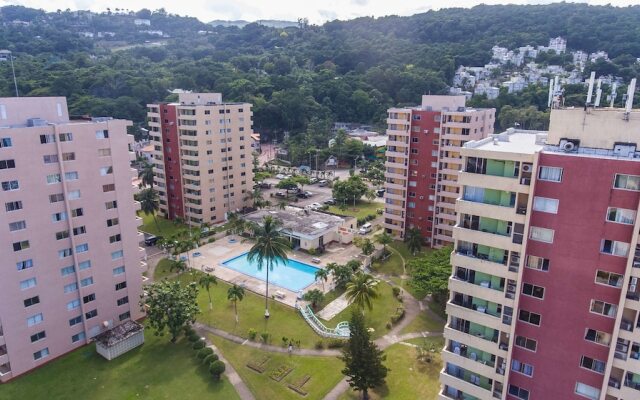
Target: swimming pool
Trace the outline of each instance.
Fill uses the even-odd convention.
[[[315,281],[315,273],[319,268],[294,260],[290,259],[285,263],[274,266],[273,270],[269,272],[269,282],[273,284],[290,290],[296,292],[303,289],[311,284]],[[225,261],[222,264],[226,267],[261,280],[266,282],[266,265],[259,271],[256,264],[250,263],[247,258],[247,252],[241,255]]]

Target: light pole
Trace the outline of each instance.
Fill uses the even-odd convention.
[[[13,78],[16,96],[17,97],[19,97],[19,95],[17,83],[14,66],[12,52],[8,50],[0,50],[0,55],[5,56],[5,58],[8,54],[11,65]]]

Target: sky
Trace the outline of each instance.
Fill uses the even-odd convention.
[[[311,23],[320,24],[329,20],[340,19],[344,20],[363,16],[410,15],[440,8],[446,3],[446,7],[471,7],[479,3],[490,4],[543,4],[552,2],[547,0],[448,0],[447,2],[430,0],[402,0],[396,1],[380,0],[183,0],[179,2],[172,0],[18,0],[0,0],[0,5],[20,5],[52,11],[59,9],[105,11],[109,6],[113,11],[117,8],[137,10],[144,8],[153,9],[164,8],[171,13],[193,16],[205,22],[217,19],[226,20],[234,20],[241,19],[251,21],[262,19],[274,19],[294,21],[302,17],[308,18]],[[640,4],[640,0],[586,0],[581,2],[592,4],[611,4],[617,6]]]

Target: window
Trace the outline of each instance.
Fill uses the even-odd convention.
[[[13,202],[9,202],[5,203],[5,208],[7,212],[10,212],[19,210],[23,208],[23,205],[21,201],[11,201]]]
[[[127,285],[126,280],[115,285],[115,290],[117,291],[123,289],[127,287]]]
[[[75,208],[77,209],[72,209],[72,217],[78,217],[83,216],[83,208]]]
[[[123,257],[123,251],[121,250],[117,251],[115,251],[111,253],[111,256],[112,260],[118,259]]]
[[[108,219],[106,222],[107,226],[109,227],[114,226],[119,224],[119,222],[118,218],[114,218],[112,219]]]
[[[408,202],[407,205],[408,208],[415,208],[416,205],[415,202]]]
[[[32,259],[27,259],[29,260],[20,261],[16,263],[17,270],[23,270],[31,268],[34,266]]]
[[[71,141],[73,140],[73,136],[72,133],[61,133],[60,135],[59,133],[59,138],[60,142],[66,142]]]
[[[107,185],[103,185],[103,192],[110,192],[115,190],[115,184],[105,184]]]
[[[533,240],[542,242],[551,243],[553,242],[554,230],[545,228],[535,227],[531,227],[530,234],[529,238]]]
[[[43,160],[44,164],[47,164],[58,163],[59,159],[57,154],[53,154],[51,155],[45,155],[43,156]]]
[[[409,181],[409,186],[412,187],[417,187],[417,181]]]
[[[114,235],[109,237],[109,242],[112,243],[120,242],[121,240],[121,235],[119,234]]]
[[[83,297],[83,303],[86,304],[90,302],[95,301],[96,297],[94,293],[88,295]]]
[[[84,243],[84,244],[77,245],[75,249],[76,253],[81,253],[86,252],[90,249],[89,248],[88,244]]]
[[[44,134],[40,135],[40,143],[43,144],[50,143],[54,143],[56,140],[55,134]]]
[[[107,130],[97,130],[96,133],[96,138],[98,139],[102,139],[109,138],[109,131]]]
[[[81,280],[81,287],[85,287],[93,284],[94,282],[92,277],[88,277]]]
[[[514,385],[510,384],[509,387],[509,394],[519,399],[524,400],[529,400],[529,391]]]
[[[72,274],[75,273],[75,268],[72,264],[72,266],[69,266],[61,268],[61,275],[64,277]]]
[[[9,191],[18,190],[19,188],[19,183],[17,180],[14,180],[10,181],[5,181],[1,183],[2,189],[4,191]]]
[[[63,258],[71,256],[73,253],[72,249],[70,248],[66,248],[68,249],[58,250],[59,258]]]
[[[601,284],[617,287],[622,287],[623,283],[623,275],[611,272],[601,270],[597,270],[596,274],[596,278],[595,282]]]
[[[20,282],[20,289],[23,290],[24,290],[35,287],[37,283],[36,278],[29,278],[31,279],[27,279]]]
[[[513,358],[511,367],[513,371],[517,372],[530,377],[533,375],[533,366],[525,363],[523,363]]]
[[[86,228],[85,226],[81,226],[79,227],[73,228],[73,232],[74,236],[75,236],[87,233],[86,232]]]
[[[620,174],[616,174],[614,182],[614,188],[637,191],[640,190],[640,176]]]
[[[105,156],[110,156],[111,154],[111,149],[109,148],[101,148],[103,149],[98,149],[98,156],[102,157]]]
[[[119,275],[125,273],[125,267],[123,266],[118,267],[113,269],[113,274],[114,276]]]
[[[78,287],[77,282],[73,282],[64,286],[64,293],[69,293],[74,292],[78,290]]]
[[[72,339],[72,343],[75,343],[82,340],[85,340],[86,334],[85,336],[85,332],[80,332],[80,333],[73,335],[71,341]]]
[[[34,360],[39,360],[43,358],[45,358],[49,355],[49,351],[48,348],[46,348],[33,353],[33,356]]]
[[[69,237],[69,231],[67,230],[58,232],[55,234],[56,240],[61,240]]]
[[[13,243],[13,248],[14,252],[15,252],[27,249],[30,247],[30,244],[28,240],[24,240],[26,241],[22,241]]]
[[[519,320],[533,325],[539,326],[541,321],[541,316],[538,314],[524,310],[520,310],[519,315]]]
[[[75,153],[73,152],[65,152],[67,153],[63,153],[62,156],[63,161],[74,161],[75,159]]]
[[[90,260],[86,260],[79,263],[79,265],[78,265],[80,270],[84,270],[90,268],[91,266],[91,262]]]
[[[77,171],[73,171],[69,172],[66,172],[64,176],[66,181],[71,181],[79,179],[79,176]]]
[[[105,176],[113,173],[113,168],[112,166],[108,166],[106,167],[101,167],[100,170],[100,174],[101,176]]]
[[[35,296],[24,300],[23,303],[25,307],[29,307],[40,303],[39,296]]]
[[[130,318],[130,312],[128,311],[119,315],[119,321],[122,321],[127,319]]]
[[[67,215],[66,212],[59,212],[52,214],[52,222],[58,222],[63,221],[67,219]]]
[[[68,193],[68,199],[71,200],[79,199],[81,197],[81,193],[80,190],[73,190]]]
[[[539,170],[538,178],[544,181],[557,182],[561,182],[562,179],[563,169],[558,167],[553,167],[541,166]]]
[[[86,313],[85,314],[85,319],[90,319],[96,317],[98,314],[96,309],[90,311]]]
[[[544,290],[546,290],[542,287],[527,283],[524,283],[522,289],[522,293],[525,295],[542,299],[544,298]]]
[[[535,352],[537,348],[537,341],[533,339],[522,336],[516,336],[515,341],[515,345],[522,348]]]
[[[30,327],[38,324],[42,322],[43,321],[43,317],[42,313],[37,313],[39,314],[36,314],[27,318],[27,325]]]
[[[606,217],[607,221],[609,221],[624,224],[633,225],[635,221],[636,212],[633,210],[609,207],[607,211],[607,215]]]
[[[591,312],[603,315],[611,318],[615,318],[617,310],[617,306],[612,304],[607,303],[603,301],[592,299],[591,301],[590,310]]]
[[[0,138],[0,148],[12,147],[12,139],[10,138]]]
[[[67,310],[70,311],[80,307],[80,301],[78,298],[67,303]]]
[[[80,316],[76,316],[78,317],[71,318],[69,321],[69,325],[72,326],[73,326],[82,322],[82,317]]]
[[[582,367],[599,373],[604,374],[605,366],[605,362],[585,356],[581,356],[580,366]]]
[[[576,384],[575,393],[579,395],[583,396],[592,400],[596,400],[599,399],[600,395],[600,389],[589,386],[580,382],[576,382]]]
[[[15,161],[12,159],[8,159],[10,160],[0,160],[0,170],[7,169],[11,169],[15,168]]]
[[[21,221],[17,221],[15,222],[9,223],[9,231],[12,232],[26,229],[26,221],[22,220]]]
[[[105,207],[107,210],[117,208],[117,203],[114,199],[114,201],[110,201],[105,203]]]
[[[61,178],[60,174],[56,174],[48,174],[46,178],[47,184],[52,184],[59,183],[61,182]]]
[[[555,199],[548,198],[536,196],[535,195],[533,203],[533,210],[538,211],[556,214],[558,210],[559,200]]]
[[[601,247],[601,253],[608,254],[616,256],[625,257],[627,256],[629,248],[629,244],[624,242],[614,241],[604,239],[606,240],[602,240]]]
[[[128,296],[126,296],[117,300],[117,306],[121,306],[128,303],[129,301]]]
[[[53,194],[49,195],[49,199],[50,203],[54,203],[64,201],[64,194],[62,193],[56,193],[58,194]]]
[[[45,331],[41,331],[37,333],[30,336],[31,343],[33,343],[43,339],[47,336],[46,335]]]
[[[611,335],[607,333],[588,328],[585,334],[585,340],[593,342],[602,345],[609,346],[611,341]]]

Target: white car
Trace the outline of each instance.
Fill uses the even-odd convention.
[[[274,177],[276,177],[276,179],[280,180],[285,179],[285,175],[283,174],[278,174]]]
[[[316,202],[315,202],[311,204],[310,203],[309,207],[314,210],[318,210],[318,209],[322,208],[322,205]]]

